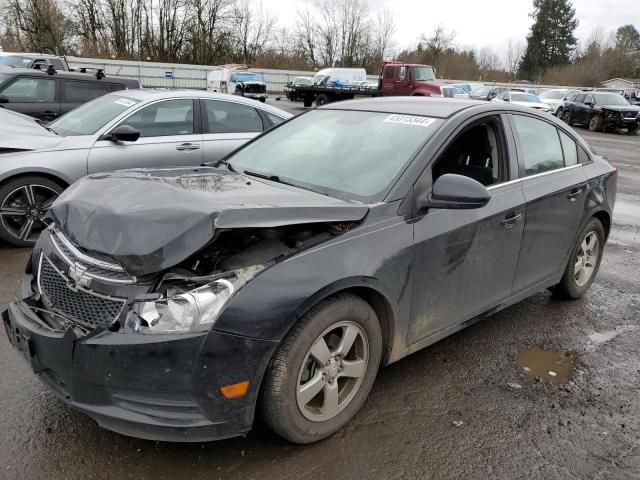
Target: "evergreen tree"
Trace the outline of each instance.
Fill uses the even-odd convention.
[[[519,77],[533,80],[541,75],[549,68],[569,63],[577,44],[577,38],[573,35],[579,21],[575,18],[575,10],[570,0],[533,0],[534,11],[531,15],[534,21],[527,39],[527,44],[525,52],[519,67]]]

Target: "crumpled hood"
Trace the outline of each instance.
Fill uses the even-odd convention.
[[[49,211],[49,215],[65,235],[76,245],[87,250],[107,255],[115,259],[132,275],[143,275],[160,271],[180,263],[211,241],[217,229],[274,227],[292,224],[359,221],[368,213],[368,206],[348,202],[293,187],[272,183],[210,167],[194,168],[138,169],[91,175],[76,182],[61,195]]]
[[[627,106],[613,105],[600,105],[601,108],[614,111],[626,113],[627,112],[632,112],[639,113],[640,111],[640,107],[632,105]]]
[[[62,138],[47,130],[37,123],[34,118],[9,110],[5,108],[0,108],[0,149],[5,148],[31,150],[52,148],[61,143]]]

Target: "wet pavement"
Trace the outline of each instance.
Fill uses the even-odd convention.
[[[640,136],[595,134],[579,130],[598,152],[606,154],[619,170],[619,191],[612,234],[597,279],[584,299],[577,301],[560,301],[544,291],[488,319],[382,370],[367,402],[353,421],[333,437],[312,446],[292,446],[259,425],[245,438],[205,444],[170,444],[132,439],[99,428],[91,419],[62,405],[31,373],[19,354],[10,347],[4,335],[0,335],[0,479],[99,479],[114,478],[155,479],[276,479],[336,478],[426,479],[463,478],[627,479],[640,477],[640,289]],[[537,349],[555,354],[554,360],[567,361],[559,352],[575,352],[575,367],[558,386],[538,379],[521,367],[562,374],[535,360],[519,366],[519,354]],[[0,305],[5,305],[17,291],[28,251],[0,246]]]

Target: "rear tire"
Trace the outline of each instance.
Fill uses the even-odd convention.
[[[319,94],[316,98],[315,103],[317,107],[319,107],[329,103],[330,101],[329,96],[325,94]]]
[[[0,238],[12,245],[18,247],[30,247],[34,245],[40,232],[46,227],[42,221],[51,204],[62,192],[64,188],[54,181],[48,178],[36,175],[29,175],[14,179],[0,185]],[[16,215],[11,215],[14,211]]]
[[[589,122],[588,127],[589,131],[595,132],[598,131],[602,131],[603,123],[603,119],[601,115],[597,114],[592,116]]]
[[[582,231],[579,236],[560,283],[554,287],[553,291],[571,299],[577,299],[582,297],[590,287],[594,280],[599,269],[605,242],[605,233],[601,222],[596,218],[592,218]]]
[[[327,438],[348,423],[364,403],[372,387],[379,367],[382,354],[382,336],[379,321],[371,306],[361,298],[350,294],[339,294],[321,302],[304,315],[282,342],[265,377],[261,399],[261,411],[266,424],[275,432],[293,443],[306,444]]]

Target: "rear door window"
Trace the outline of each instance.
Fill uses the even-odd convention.
[[[525,176],[529,176],[547,172],[564,167],[564,161],[562,148],[556,127],[544,121],[531,117],[520,115],[513,115],[513,118],[519,140],[520,149],[519,154],[523,157],[525,170]]]
[[[1,94],[7,98],[10,103],[52,103],[55,101],[56,79],[44,78],[20,77],[2,90]]]
[[[64,97],[66,102],[71,103],[83,103],[108,93],[107,87],[104,83],[94,82],[80,81],[64,80]]]

